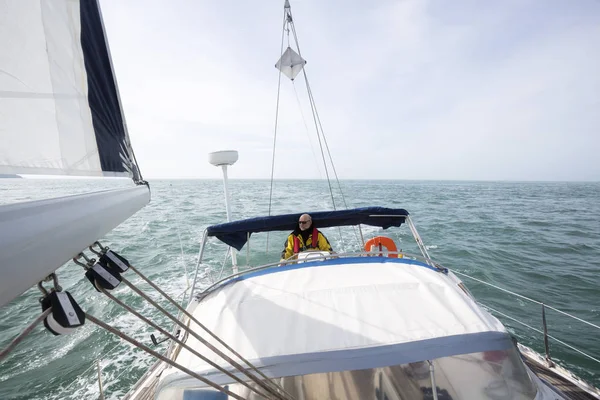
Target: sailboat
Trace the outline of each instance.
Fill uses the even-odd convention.
[[[377,207],[309,212],[311,219],[319,229],[356,227],[360,233],[361,248],[356,251],[333,252],[319,248],[295,248],[291,257],[251,267],[251,242],[255,235],[295,231],[306,214],[269,215],[231,222],[226,168],[238,159],[235,150],[210,154],[210,161],[224,170],[225,198],[228,222],[208,227],[204,235],[198,263],[202,265],[202,256],[209,240],[217,240],[231,253],[234,273],[193,294],[180,327],[185,341],[171,344],[167,352],[170,362],[158,361],[127,395],[127,399],[283,398],[288,399],[545,399],[600,398],[600,391],[554,363],[548,352],[543,356],[521,344],[507,331],[506,327],[475,299],[457,273],[433,261],[408,212],[403,209]],[[292,34],[297,48],[284,48],[276,65],[282,75],[292,80],[303,73],[313,112],[315,108],[299,47],[290,5],[286,0],[284,7],[284,33]],[[382,230],[398,228],[407,225],[421,254],[403,253],[389,236],[364,237],[361,227],[370,226]],[[320,127],[319,115],[314,112],[315,126]],[[198,381],[196,373],[211,383]]]
[[[126,258],[98,242],[101,237],[146,204],[150,200],[149,185],[143,180],[129,139],[97,1],[91,0],[27,3],[15,0],[3,4],[15,17],[10,40],[2,36],[2,50],[10,57],[2,58],[0,92],[15,118],[0,125],[3,134],[9,135],[0,152],[0,173],[108,176],[130,176],[135,185],[131,188],[0,207],[0,264],[3,270],[0,297],[1,306],[36,283],[42,292],[43,313],[0,354],[4,358],[30,330],[42,322],[53,334],[65,334],[90,321],[156,357],[157,361],[123,398],[128,399],[329,399],[545,399],[600,398],[600,392],[549,359],[516,342],[503,324],[476,301],[457,273],[432,260],[408,210],[378,206],[309,212],[316,229],[355,227],[362,246],[354,252],[294,248],[293,255],[251,267],[250,244],[257,235],[296,230],[302,214],[269,215],[232,222],[227,185],[227,167],[238,161],[235,150],[210,154],[210,162],[223,169],[228,222],[208,227],[203,236],[194,283],[187,304],[181,305],[144,276]],[[171,342],[166,352],[161,354],[83,311],[72,296],[61,289],[55,270],[71,258],[86,269],[86,275],[98,290],[159,331]],[[219,241],[231,258],[234,274],[197,288],[207,242]],[[290,80],[303,73],[312,99],[289,2],[284,3],[284,32],[292,33],[297,47],[283,50],[275,67]],[[111,294],[110,290],[124,283],[171,319],[174,327],[161,327]],[[364,237],[364,225],[384,231],[407,226],[421,254],[403,253],[389,236]],[[180,315],[173,315],[125,278],[133,270],[178,310]],[[321,124],[315,111],[315,126]],[[34,112],[40,119],[28,118]]]

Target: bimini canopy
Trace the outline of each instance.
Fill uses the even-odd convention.
[[[214,236],[223,242],[239,250],[244,246],[249,235],[256,232],[287,231],[294,230],[297,226],[299,217],[304,213],[297,213],[266,217],[259,217],[211,226],[207,229],[208,236]],[[398,228],[409,214],[405,209],[395,209],[380,207],[365,207],[347,210],[309,213],[316,227],[320,228],[355,225],[362,224],[379,227],[386,229],[393,226]]]

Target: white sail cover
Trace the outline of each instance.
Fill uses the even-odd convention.
[[[0,4],[0,158],[0,174],[33,174],[111,176],[136,176],[137,172],[123,116],[98,6],[97,0],[2,0]]]
[[[406,259],[360,257],[351,259],[340,258],[323,262],[310,262],[251,273],[216,290],[200,301],[193,314],[216,335],[269,376],[293,376],[325,372],[376,368],[470,353],[505,349],[512,345],[509,334],[498,320],[480,308],[457,284],[453,278],[417,261]],[[183,348],[176,361],[188,368],[221,383],[228,383],[228,378]],[[189,377],[174,368],[168,368],[161,376],[161,387],[177,385]],[[188,337],[187,344],[218,364],[228,367],[226,363],[192,337]],[[204,337],[222,349],[211,337]],[[192,323],[192,330],[202,331]]]
[[[286,76],[293,81],[297,75],[301,72],[306,62],[305,60],[290,47],[288,47],[274,67],[278,69]]]

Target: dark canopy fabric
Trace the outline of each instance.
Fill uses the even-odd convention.
[[[296,213],[266,217],[259,217],[211,226],[207,229],[208,235],[217,237],[221,241],[238,250],[242,249],[247,240],[248,234],[259,232],[280,231],[293,231],[297,226],[299,217],[304,213]],[[366,207],[340,211],[310,212],[314,225],[318,228],[355,225],[362,224],[380,227],[386,229],[393,226],[398,227],[404,222],[409,213],[403,209],[395,209],[380,207]]]

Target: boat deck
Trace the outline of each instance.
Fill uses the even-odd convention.
[[[559,392],[564,398],[572,400],[595,400],[600,399],[600,393],[595,395],[592,391],[596,388],[590,388],[589,391],[558,373],[560,369],[563,374],[566,370],[560,367],[548,367],[545,363],[541,363],[537,357],[533,357],[526,353],[522,352],[523,357],[526,364],[540,379],[546,382],[553,387],[553,389]],[[581,382],[582,385],[588,385],[584,382]]]
[[[163,362],[160,361],[155,363],[130,391],[121,400],[154,400],[161,373],[168,366]]]

